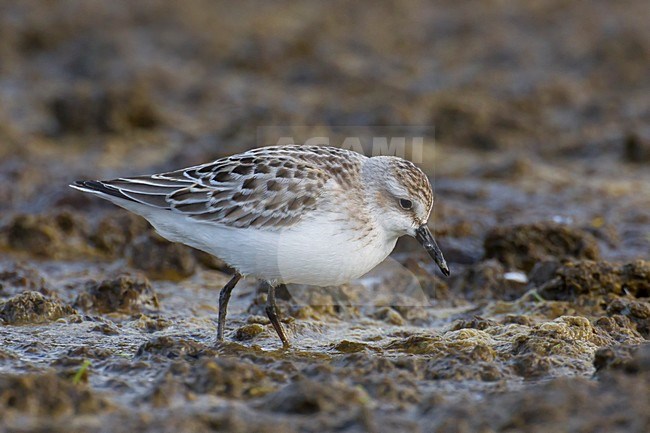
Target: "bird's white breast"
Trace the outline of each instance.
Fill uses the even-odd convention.
[[[309,219],[286,230],[273,232],[253,229],[234,229],[226,227],[205,227],[205,234],[213,239],[208,243],[213,247],[209,252],[223,259],[244,274],[264,279],[287,283],[296,283],[323,286],[343,284],[366,273],[387,257],[394,247],[396,240],[386,241],[381,233],[373,233],[361,238],[359,232],[346,230],[341,224],[331,220],[332,215],[323,214],[315,218]]]
[[[161,235],[171,241],[182,243],[215,255],[245,275],[278,282],[305,284],[321,286],[340,285],[365,274],[386,258],[394,248],[397,238],[387,236],[379,226],[361,232],[345,219],[343,213],[319,212],[288,228],[274,231],[251,228],[241,229],[213,223],[197,221],[168,211],[116,200],[117,204],[145,217]]]

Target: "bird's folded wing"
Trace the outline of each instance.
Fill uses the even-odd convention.
[[[278,157],[262,159],[242,156],[221,159],[209,164],[172,172],[97,182],[114,195],[118,194],[128,199],[147,205],[187,215],[193,219],[241,228],[250,227],[274,229],[290,226],[299,220],[302,215],[316,207],[322,188],[331,175],[314,165],[289,158]]]

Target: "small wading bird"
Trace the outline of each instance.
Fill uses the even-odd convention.
[[[401,235],[414,236],[435,261],[444,275],[449,275],[449,269],[427,225],[433,202],[432,188],[426,175],[412,163],[397,157],[385,156],[367,157],[355,152],[331,147],[288,145],[255,149],[205,164],[166,173],[101,181],[91,180],[74,182],[71,187],[97,195],[147,219],[162,236],[173,242],[180,242],[218,257],[234,269],[236,273],[220,292],[217,339],[223,341],[227,306],[233,289],[243,275],[263,280],[268,290],[266,314],[285,347],[290,346],[277,315],[275,287],[287,283],[327,286],[343,284],[368,272],[388,256]]]

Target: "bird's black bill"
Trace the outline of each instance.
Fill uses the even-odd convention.
[[[439,267],[443,274],[446,276],[450,276],[450,271],[441,251],[434,239],[427,225],[425,224],[416,229],[416,240],[423,246]]]

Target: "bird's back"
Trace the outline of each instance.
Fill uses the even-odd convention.
[[[355,152],[331,147],[290,145],[260,148],[217,160],[210,163],[165,173],[99,181],[78,181],[70,186],[84,191],[91,192],[122,206],[127,202],[133,203],[128,209],[147,217],[140,210],[150,207],[154,210],[163,210],[183,215],[193,220],[239,228],[259,228],[272,231],[292,226],[318,207],[325,185],[345,190],[358,179],[362,164],[366,157]]]

